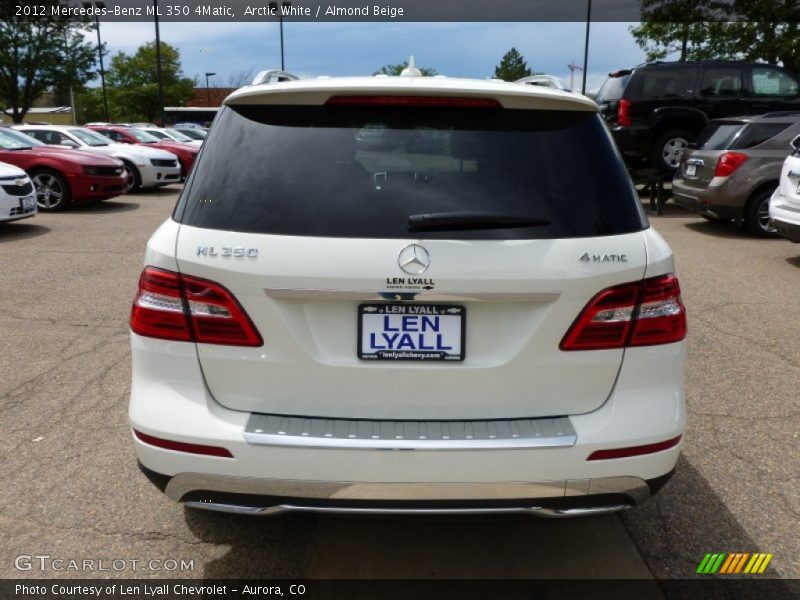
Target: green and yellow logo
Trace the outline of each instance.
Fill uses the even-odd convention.
[[[701,574],[737,574],[741,573],[748,574],[763,574],[773,556],[773,553],[707,553],[697,568],[696,573]]]

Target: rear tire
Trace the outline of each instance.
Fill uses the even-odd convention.
[[[71,200],[71,191],[65,178],[59,172],[49,169],[38,169],[30,172],[30,176],[35,188],[36,196],[37,209],[43,212],[55,212],[65,210],[70,206]]]
[[[747,203],[744,213],[744,226],[747,231],[752,234],[759,237],[772,238],[779,237],[777,230],[769,223],[769,202],[773,192],[772,188],[768,188],[757,192],[751,196]]]
[[[685,149],[694,136],[684,130],[668,130],[657,137],[651,149],[649,157],[652,166],[660,172],[667,174],[675,173],[679,167]]]
[[[127,161],[123,161],[126,174],[126,180],[128,187],[126,193],[138,193],[141,189],[141,177],[137,168],[131,163]]]

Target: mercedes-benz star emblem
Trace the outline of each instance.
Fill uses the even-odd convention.
[[[430,263],[430,257],[428,251],[422,246],[416,244],[412,244],[403,248],[400,252],[398,258],[398,265],[406,273],[415,275],[423,273],[428,267]]]

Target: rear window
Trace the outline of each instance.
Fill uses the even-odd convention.
[[[754,147],[771,139],[790,126],[790,124],[782,123],[757,123],[723,122],[711,122],[701,133],[698,139],[698,147],[704,150],[740,150]]]
[[[623,76],[610,77],[606,80],[598,91],[595,98],[596,102],[605,102],[616,101],[621,99],[631,75],[627,74]]]
[[[175,217],[186,224],[203,228],[281,235],[368,238],[467,239],[520,239],[578,237],[627,233],[642,230],[647,224],[628,176],[599,117],[593,112],[335,106],[331,107],[244,106],[224,108],[218,116],[198,164],[176,210]],[[526,227],[409,232],[409,216],[434,213],[511,215],[549,220],[549,224]]]

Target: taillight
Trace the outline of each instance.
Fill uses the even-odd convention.
[[[502,108],[501,104],[493,98],[457,97],[413,96],[393,96],[375,95],[371,96],[365,95],[363,96],[333,96],[327,101],[326,105],[366,105],[389,106],[435,107],[458,108],[482,108],[486,109],[493,108]]]
[[[623,98],[618,101],[617,114],[617,125],[626,126],[630,126],[632,123],[630,113],[630,100]]]
[[[140,277],[139,288],[132,307],[130,322],[131,331],[139,335],[177,341],[192,341],[200,343],[257,347],[263,345],[263,340],[244,310],[228,290],[213,282],[147,266]]]
[[[578,350],[611,349],[635,346],[646,346],[676,342],[685,338],[687,329],[685,309],[681,301],[679,283],[674,275],[665,275],[638,282],[619,285],[604,290],[595,296],[584,309],[561,341],[560,348],[565,351]]]
[[[727,177],[737,170],[747,159],[747,155],[736,152],[726,152],[721,155],[717,162],[714,174],[715,177]]]
[[[192,335],[185,312],[180,287],[180,275],[168,271],[149,267],[144,269],[140,277],[138,291],[131,310],[130,327],[136,333],[143,336],[179,341],[192,341]]]

